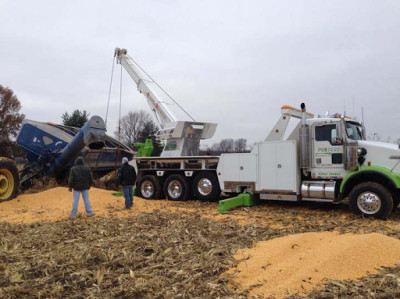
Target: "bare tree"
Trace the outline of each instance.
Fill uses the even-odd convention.
[[[234,140],[234,152],[238,153],[242,153],[246,152],[247,146],[247,139],[241,138]]]
[[[219,142],[214,144],[208,148],[201,151],[215,155],[219,155],[222,153],[231,153],[235,152],[238,153],[242,153],[249,152],[247,144],[247,140],[243,138],[240,138],[235,140],[231,138],[226,138],[228,139],[223,139]]]
[[[151,115],[147,112],[143,110],[138,110],[140,111],[130,112],[121,118],[120,131],[119,133],[118,129],[118,125],[114,134],[119,138],[121,142],[129,146],[131,146],[133,142],[137,142],[141,136],[141,132],[143,129],[145,124],[152,120]]]
[[[209,150],[213,152],[220,152],[220,144],[218,143],[213,143],[215,144],[211,144],[213,145],[209,147]]]
[[[220,150],[223,154],[224,153],[234,152],[234,139],[230,138],[226,139],[223,139],[221,140],[219,146],[220,144]]]

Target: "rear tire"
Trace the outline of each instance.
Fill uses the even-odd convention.
[[[219,200],[221,192],[218,179],[216,175],[212,172],[207,172],[203,171],[203,172],[198,173],[195,177],[193,184],[193,190],[194,196],[203,201],[210,201],[215,202]]]
[[[19,188],[20,180],[18,170],[16,164],[12,160],[5,158],[0,158],[0,202],[3,201],[11,200],[17,196]]]
[[[362,214],[367,217],[373,217],[379,219],[386,219],[391,213],[393,209],[393,199],[391,194],[388,189],[381,185],[376,183],[370,182],[366,182],[358,185],[353,188],[349,195],[349,201],[350,209],[356,214]]]
[[[191,194],[189,185],[184,176],[179,174],[173,174],[168,177],[165,181],[163,191],[164,189],[164,193],[168,200],[177,201],[184,201],[189,199],[190,195]]]
[[[156,176],[150,175],[146,175],[142,177],[141,177],[136,184],[136,188],[137,196],[138,196],[145,199],[159,199],[161,194],[161,186],[160,182]]]

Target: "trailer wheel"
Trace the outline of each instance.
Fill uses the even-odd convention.
[[[168,177],[164,183],[164,193],[168,200],[180,201],[184,201],[188,199],[189,199],[190,193],[190,189],[189,185],[184,176],[183,176],[179,174],[173,174]]]
[[[0,158],[0,201],[4,201],[11,200],[17,196],[19,187],[20,181],[18,170],[15,164],[12,160],[5,158]]]
[[[379,184],[371,182],[366,182],[358,185],[353,188],[349,195],[349,201],[350,209],[356,214],[362,214],[367,217],[373,217],[379,219],[386,219],[391,213],[393,209],[393,201],[391,193],[383,186]]]
[[[156,176],[150,175],[146,175],[141,178],[140,178],[136,184],[137,195],[145,199],[159,199],[161,194],[161,186],[160,182]]]
[[[199,172],[195,177],[193,184],[193,191],[195,196],[199,199],[203,201],[218,201],[220,196],[221,192],[217,176],[211,172]]]

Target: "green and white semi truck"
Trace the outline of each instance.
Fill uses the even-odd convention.
[[[386,219],[400,202],[400,150],[399,145],[365,140],[365,129],[361,123],[344,117],[314,118],[312,114],[287,106],[282,106],[280,119],[265,140],[257,143],[251,153],[223,154],[219,157],[206,156],[137,158],[133,162],[138,170],[139,177],[137,188],[139,196],[146,198],[160,198],[164,195],[171,200],[184,200],[194,196],[202,200],[218,200],[221,191],[230,194],[248,193],[262,200],[307,201],[339,203],[347,199],[351,209],[354,213],[381,219]],[[282,140],[291,117],[302,119],[285,140]]]

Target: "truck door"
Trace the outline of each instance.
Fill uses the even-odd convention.
[[[344,173],[343,140],[342,136],[338,136],[338,131],[339,122],[335,123],[329,122],[331,123],[315,123],[312,127],[313,134],[312,157],[312,177],[320,179],[335,179],[343,177]]]

